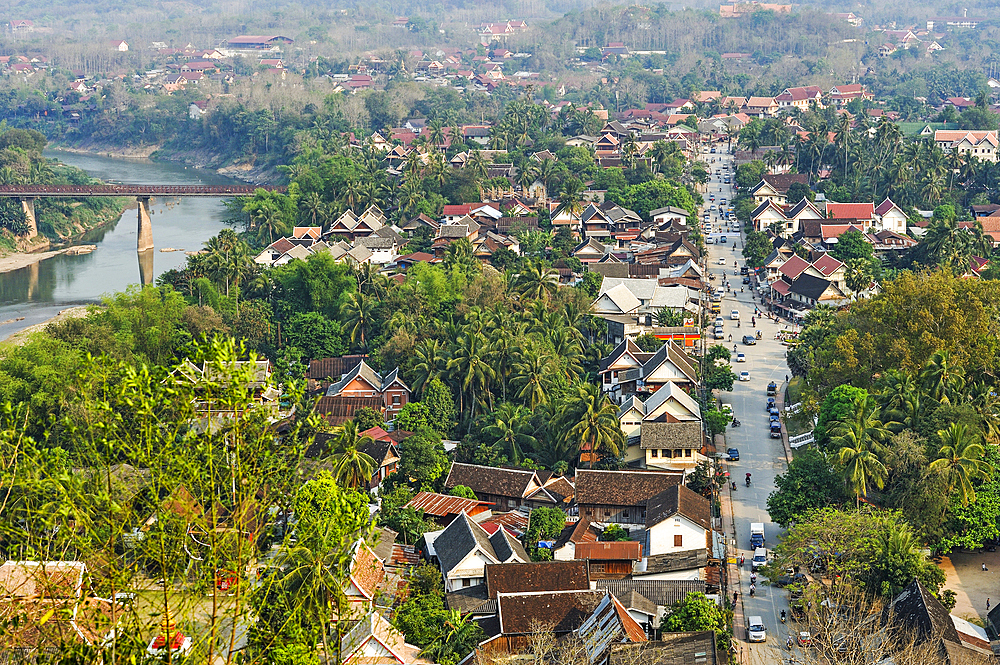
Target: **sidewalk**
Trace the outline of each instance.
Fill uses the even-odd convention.
[[[742,570],[737,564],[737,558],[728,553],[737,551],[738,543],[732,499],[732,491],[728,482],[720,492],[722,529],[726,540],[727,549],[726,565],[727,593],[728,597],[723,600],[728,604],[732,604],[732,594],[734,590],[742,590],[743,586],[741,574]],[[748,638],[746,628],[743,593],[740,593],[734,609],[733,628],[734,639],[745,643]],[[743,651],[741,648],[736,662],[743,663],[742,657]]]

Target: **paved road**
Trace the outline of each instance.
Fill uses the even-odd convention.
[[[754,615],[762,617],[769,636],[765,644],[748,644],[745,631],[737,627],[736,633],[742,648],[741,663],[787,663],[790,654],[785,647],[785,639],[793,633],[796,623],[780,624],[780,611],[788,608],[788,592],[758,582],[755,598],[749,596],[750,570],[749,523],[762,521],[765,525],[766,545],[772,546],[783,532],[778,526],[770,522],[766,509],[766,499],[774,487],[774,477],[785,471],[786,463],[782,440],[770,438],[768,418],[765,408],[767,383],[774,381],[781,386],[788,372],[785,360],[785,347],[774,339],[776,332],[785,326],[759,317],[755,329],[750,324],[755,305],[749,287],[741,294],[742,276],[734,275],[733,260],[743,266],[742,240],[739,234],[729,233],[726,244],[708,244],[710,272],[716,275],[713,285],[718,286],[724,273],[735,290],[722,298],[722,312],[727,339],[731,333],[738,350],[746,355],[746,362],[738,364],[734,353],[733,368],[738,375],[743,369],[750,373],[750,381],[737,381],[732,393],[723,393],[722,401],[730,405],[742,425],[727,431],[727,446],[740,449],[740,461],[722,463],[738,486],[731,494],[737,539],[736,556],[743,554],[746,558],[745,567],[739,571],[740,606],[737,612],[738,621]],[[717,205],[720,196],[732,201],[732,186],[723,184],[721,177],[714,175],[720,159],[729,164],[729,155],[715,155],[709,192],[715,194]],[[741,343],[744,334],[751,334],[760,329],[763,338],[751,347]],[[740,311],[740,327],[729,317],[732,309]],[[752,473],[751,488],[744,485],[746,472]],[[733,526],[727,523],[723,525],[728,534]],[[720,257],[726,260],[725,266],[717,264]],[[720,231],[721,222],[713,225]]]

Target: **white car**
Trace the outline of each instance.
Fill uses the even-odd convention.
[[[746,362],[746,357],[744,353],[738,353],[736,357],[736,362]]]
[[[718,264],[721,265],[726,265],[727,261],[725,257],[720,257],[718,261]]]
[[[767,637],[763,619],[759,616],[750,616],[747,621],[748,631],[748,638],[749,642],[766,642]]]
[[[750,373],[747,371],[741,371],[739,375],[739,380],[742,381],[750,381]]]
[[[740,316],[739,311],[734,309],[735,310],[731,310],[730,319],[733,320],[739,320]]]

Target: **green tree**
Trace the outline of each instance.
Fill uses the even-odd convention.
[[[956,493],[963,506],[975,501],[976,495],[972,481],[987,477],[995,470],[990,465],[982,460],[984,449],[977,433],[969,431],[965,424],[953,423],[947,429],[937,432],[942,444],[938,454],[938,458],[932,461],[929,468],[933,471],[940,471],[946,476],[949,493]]]
[[[847,262],[853,259],[864,259],[870,261],[873,257],[873,247],[861,231],[855,230],[851,230],[841,235],[838,239],[836,244],[830,253],[836,258],[843,262]]]
[[[463,485],[458,485],[449,490],[449,495],[459,497],[475,500],[478,499],[472,489]]]
[[[608,524],[602,532],[600,538],[601,541],[610,542],[621,542],[630,540],[628,530],[617,524]]]
[[[360,435],[356,420],[349,420],[338,429],[335,439],[335,452],[331,457],[337,482],[346,487],[354,489],[367,486],[377,466],[375,461],[370,455],[358,449],[374,442],[369,435]]]
[[[589,383],[577,386],[575,392],[571,393],[567,399],[565,411],[561,414],[560,419],[563,424],[563,437],[574,444],[578,450],[585,449],[594,454],[601,451],[618,456],[624,443],[624,436],[617,418],[617,408],[606,395],[602,394],[599,388]]]
[[[797,454],[789,465],[786,472],[775,477],[775,489],[767,498],[767,509],[772,521],[785,527],[794,522],[799,520],[813,510],[839,504],[846,500],[843,483],[839,481],[836,471],[822,451],[808,449]]]
[[[435,430],[447,436],[455,426],[456,412],[455,400],[451,390],[440,378],[434,378],[427,386],[421,403],[428,408],[428,424]]]
[[[830,427],[831,444],[836,447],[838,460],[843,467],[846,482],[855,495],[859,504],[862,497],[867,496],[870,485],[874,485],[880,489],[884,487],[888,472],[882,459],[887,453],[883,444],[889,433],[879,418],[879,411],[873,395],[855,400],[852,416],[847,419],[836,421]]]
[[[339,322],[328,318],[319,312],[306,312],[296,314],[289,320],[284,330],[286,345],[300,349],[306,359],[316,359],[338,357],[347,353],[348,347],[344,340],[344,336]]]
[[[448,460],[439,437],[428,431],[423,431],[404,439],[398,447],[400,457],[399,472],[402,477],[412,482],[419,488],[426,488],[430,491],[434,491],[448,467]]]
[[[773,247],[767,235],[761,232],[754,231],[748,234],[746,241],[742,250],[742,254],[746,260],[748,266],[755,269],[763,266],[765,259],[773,252]]]

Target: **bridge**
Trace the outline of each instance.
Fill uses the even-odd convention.
[[[34,208],[35,200],[41,198],[68,198],[129,196],[136,198],[138,205],[138,220],[137,251],[142,252],[153,249],[152,227],[149,210],[149,200],[154,197],[221,197],[252,196],[257,189],[280,192],[286,191],[286,187],[241,185],[212,186],[184,185],[106,184],[102,185],[0,185],[0,198],[12,198],[18,200],[25,215],[29,229],[26,235],[30,238],[37,235],[37,221]]]

